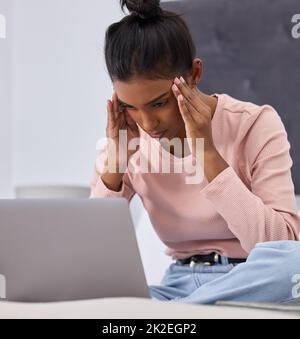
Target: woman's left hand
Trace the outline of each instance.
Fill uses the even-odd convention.
[[[172,87],[172,89],[177,100],[180,112],[184,121],[187,136],[189,145],[192,153],[195,158],[196,154],[196,138],[204,138],[204,151],[214,151],[215,149],[212,134],[212,128],[211,124],[212,116],[211,108],[202,100],[199,89],[195,86],[195,89],[190,88],[184,79],[181,76],[180,79],[176,78]]]

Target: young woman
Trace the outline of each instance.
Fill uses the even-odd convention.
[[[126,6],[130,13],[119,22],[112,24],[106,32],[105,54],[108,71],[114,87],[112,99],[107,102],[108,121],[106,133],[118,146],[120,130],[127,130],[128,143],[137,138],[142,141],[136,150],[128,150],[127,143],[120,143],[114,163],[116,171],[107,168],[110,148],[105,145],[99,153],[95,165],[90,197],[125,197],[130,201],[136,192],[141,198],[156,232],[167,247],[166,253],[175,260],[167,270],[160,286],[149,286],[151,296],[156,299],[189,303],[214,303],[219,300],[288,303],[300,303],[300,244],[298,240],[300,221],[297,210],[291,173],[292,162],[289,152],[290,146],[284,126],[277,112],[270,105],[258,106],[249,102],[243,102],[224,94],[205,95],[197,86],[201,81],[203,62],[195,56],[196,50],[189,31],[183,19],[174,13],[161,10],[159,0],[121,0],[122,10]],[[148,149],[159,152],[160,159],[169,160],[171,165],[194,164],[199,154],[203,155],[203,180],[192,184],[187,183],[188,171],[164,173],[160,171],[155,173],[134,170],[148,155]],[[163,140],[175,139],[182,141],[182,150],[189,150],[183,154],[165,146]],[[204,139],[204,149],[194,147],[199,139]]]

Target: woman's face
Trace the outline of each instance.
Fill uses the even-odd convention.
[[[132,119],[148,134],[160,132],[166,130],[166,133],[162,136],[171,140],[172,138],[177,137],[182,139],[186,137],[184,122],[181,116],[177,102],[177,101],[172,90],[173,81],[164,79],[152,80],[137,78],[128,82],[114,81],[114,89],[118,97],[121,108],[126,108]]]

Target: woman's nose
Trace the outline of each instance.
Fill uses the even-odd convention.
[[[145,131],[150,132],[156,130],[159,125],[159,122],[155,117],[144,114],[142,114],[141,117],[142,126]]]

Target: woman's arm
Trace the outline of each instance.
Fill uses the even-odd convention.
[[[212,149],[214,150],[206,151],[204,153],[204,172],[207,179],[209,183],[221,173],[228,167],[229,167],[228,163],[223,159],[216,149]]]
[[[243,150],[247,155],[249,170],[251,174],[251,192],[242,181],[231,166],[227,167],[222,171],[222,162],[218,156],[206,156],[206,174],[210,183],[200,191],[205,197],[211,201],[218,212],[226,221],[230,229],[240,241],[243,248],[249,253],[259,242],[286,240],[297,240],[300,228],[300,219],[297,210],[294,188],[291,175],[292,160],[289,153],[290,147],[284,126],[277,112],[271,106],[266,106],[259,115],[249,131]],[[226,163],[224,159],[224,168]]]
[[[130,202],[133,197],[135,193],[130,180],[127,172],[123,173],[109,173],[104,170],[107,164],[107,149],[105,146],[99,153],[95,162],[92,180],[91,180],[90,184],[91,190],[90,194],[90,198],[115,197],[124,197]]]

